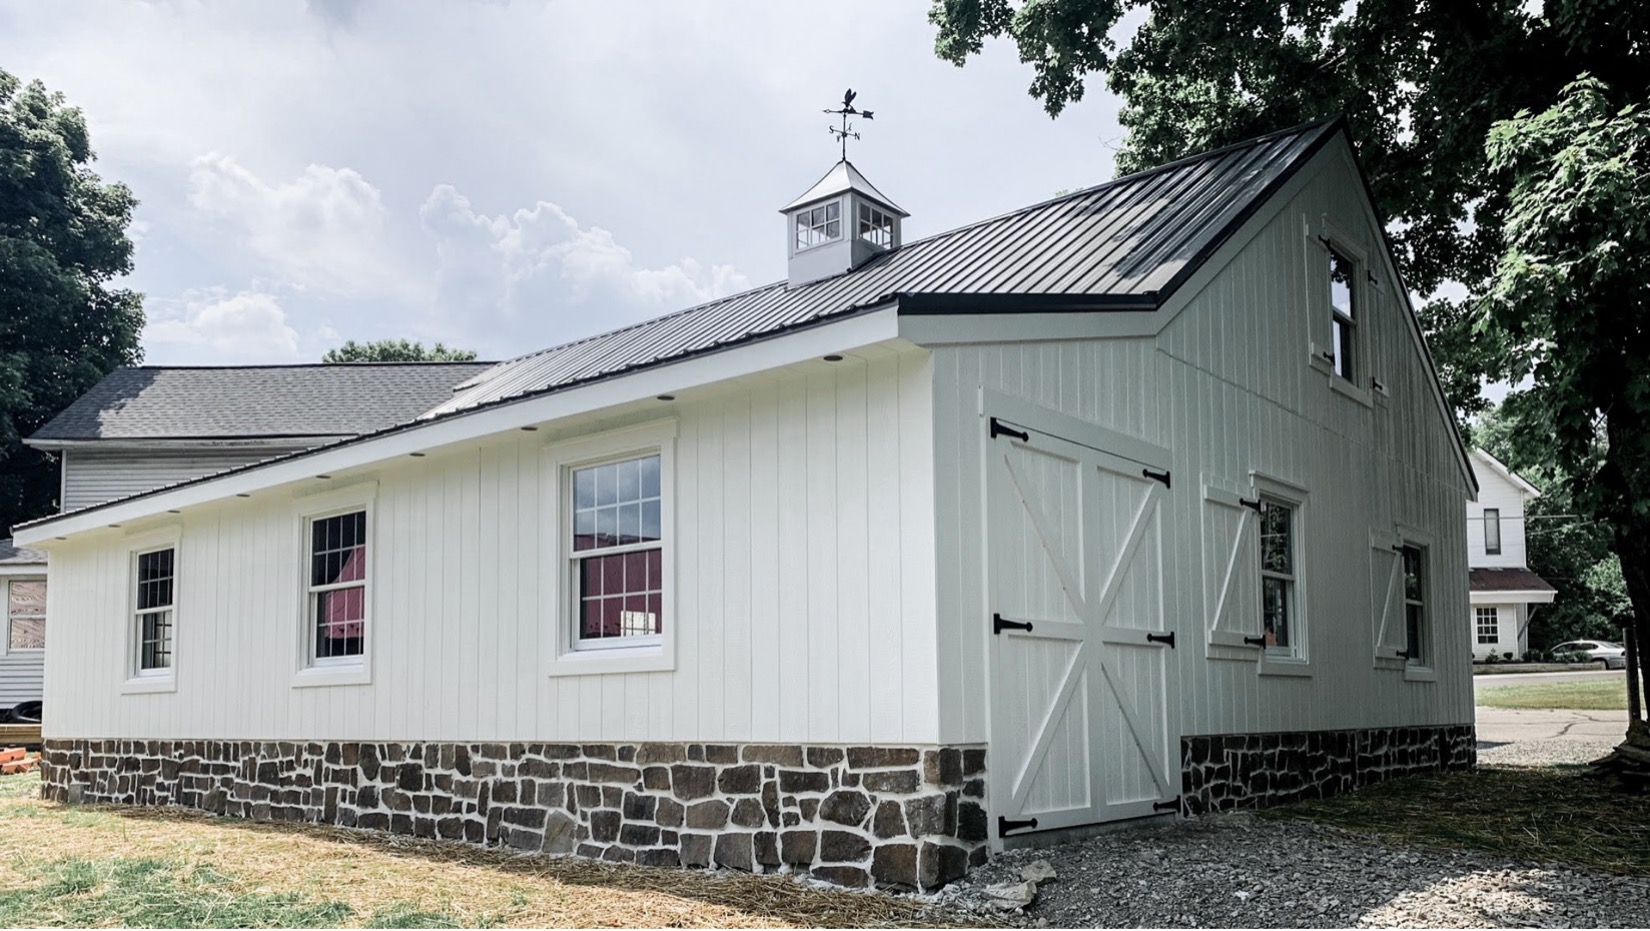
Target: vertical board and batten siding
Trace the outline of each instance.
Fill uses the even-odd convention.
[[[308,447],[301,444],[288,447],[229,447],[189,449],[101,450],[79,448],[62,451],[62,511],[75,510],[288,454]]]
[[[1304,170],[1316,172],[1156,337],[942,347],[934,350],[942,740],[965,743],[987,739],[986,655],[991,611],[986,601],[981,463],[986,432],[978,411],[980,388],[994,389],[1170,449],[1174,484],[1165,504],[1165,610],[1180,639],[1171,674],[1181,735],[1289,731],[1471,722],[1473,714],[1467,640],[1457,619],[1467,614],[1465,503],[1468,493],[1449,434],[1404,317],[1396,287],[1379,261],[1380,235],[1369,221],[1354,166],[1332,150]],[[1256,660],[1213,659],[1207,655],[1203,482],[1248,489],[1251,470],[1309,490],[1299,549],[1311,677],[1260,675]],[[1430,642],[1437,682],[1406,681],[1401,670],[1375,668],[1372,584],[1371,532],[1391,533],[1397,525],[1430,534]],[[1390,390],[1367,407],[1329,388],[1329,375],[1309,363],[1311,344],[1328,345],[1327,260],[1312,231],[1325,215],[1362,243],[1381,285],[1367,289],[1357,334],[1369,349],[1364,363]]]
[[[712,398],[676,403],[675,539],[668,543],[676,561],[675,670],[550,678],[542,602],[560,598],[555,541],[546,536],[547,434],[576,438],[554,424],[539,433],[513,432],[465,449],[387,464],[376,473],[372,555],[371,685],[294,688],[301,574],[298,501],[279,490],[181,515],[176,693],[123,695],[127,551],[113,531],[64,544],[53,552],[53,648],[78,660],[55,669],[48,685],[49,736],[447,740],[662,740],[927,743],[937,741],[930,366],[926,352],[878,352],[724,387]]]

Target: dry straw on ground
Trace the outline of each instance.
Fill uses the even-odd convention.
[[[613,927],[910,927],[952,924],[956,919],[918,901],[891,896],[819,889],[786,877],[647,868],[566,857],[525,856],[460,844],[309,825],[259,824],[181,810],[58,805],[10,791],[0,801],[0,893],[38,883],[42,865],[72,859],[151,858],[175,863],[180,873],[206,869],[221,875],[238,895],[294,896],[349,905],[353,924],[411,911],[440,916],[462,926]]]

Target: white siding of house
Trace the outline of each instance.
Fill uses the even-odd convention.
[[[596,429],[516,431],[452,452],[401,460],[378,470],[374,534],[370,685],[295,688],[301,555],[295,500],[280,489],[174,517],[181,527],[175,693],[122,695],[128,570],[123,528],[78,538],[53,549],[52,649],[77,661],[53,667],[47,695],[50,737],[216,737],[317,739],[678,740],[913,743],[937,740],[930,366],[926,353],[874,352],[833,365],[821,362],[729,386],[715,397],[650,407],[630,420],[677,416],[674,617],[677,657],[674,671],[551,678],[540,603],[560,597],[544,520],[547,441]]]
[[[1478,500],[1467,504],[1468,529],[1467,538],[1469,565],[1476,568],[1518,568],[1527,566],[1525,507],[1528,494],[1473,455],[1472,459],[1475,473],[1480,486]],[[1485,508],[1500,509],[1501,554],[1493,555],[1486,552]]]
[[[217,447],[185,449],[103,450],[80,448],[64,450],[57,454],[62,457],[62,510],[67,511],[95,505],[264,460],[306,448],[304,444],[279,447]]]
[[[1474,604],[1470,610],[1473,650],[1474,658],[1481,659],[1492,654],[1499,660],[1504,660],[1507,653],[1512,653],[1515,660],[1521,658],[1526,649],[1527,638],[1519,636],[1526,625],[1528,606],[1522,603]],[[1498,616],[1497,637],[1495,643],[1479,643],[1477,637],[1477,611],[1481,608],[1488,608],[1496,611]]]
[[[989,617],[984,588],[981,468],[986,432],[978,412],[980,387],[995,389],[1170,449],[1174,481],[1165,512],[1165,598],[1170,627],[1180,633],[1169,687],[1179,695],[1178,730],[1183,735],[1471,722],[1473,714],[1468,641],[1455,619],[1468,613],[1464,500],[1469,495],[1449,434],[1404,317],[1395,283],[1378,260],[1381,238],[1369,219],[1352,165],[1326,152],[1315,175],[1157,337],[948,347],[935,350],[936,478],[942,740],[965,743],[987,739]],[[1255,660],[1210,659],[1204,648],[1203,481],[1247,488],[1251,469],[1309,489],[1310,498],[1300,544],[1311,677],[1259,675]],[[1408,681],[1399,668],[1376,668],[1372,612],[1371,532],[1390,533],[1398,525],[1430,535],[1430,645],[1438,681]],[[1309,233],[1325,215],[1362,243],[1382,284],[1362,310],[1358,337],[1371,349],[1363,363],[1390,391],[1367,407],[1331,389],[1328,375],[1308,362],[1310,343],[1328,344],[1326,254]]]
[[[10,650],[4,615],[8,581],[14,579],[42,579],[46,577],[46,567],[37,565],[0,565],[0,708],[8,708],[22,701],[41,700],[43,691],[45,650]],[[50,624],[46,634],[49,642],[51,636]],[[48,585],[48,600],[52,594]]]

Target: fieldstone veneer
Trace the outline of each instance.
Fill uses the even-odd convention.
[[[1188,815],[1242,808],[1258,808],[1301,799],[1328,797],[1411,772],[1444,769],[1471,769],[1477,761],[1474,725],[1464,725],[1183,737],[1182,742],[1182,811]]]
[[[54,800],[183,806],[258,820],[303,821],[660,866],[722,867],[759,872],[789,867],[843,886],[889,885],[933,889],[959,877],[986,858],[984,749],[701,744],[387,743],[188,740],[56,739],[45,741],[43,795]]]

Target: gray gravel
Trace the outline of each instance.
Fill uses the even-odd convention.
[[[1561,764],[1587,764],[1606,755],[1621,741],[1617,739],[1564,737],[1553,739],[1523,740],[1499,744],[1480,742],[1478,749],[1478,763],[1484,766],[1539,767]]]
[[[1047,849],[1010,851],[937,894],[937,903],[985,916],[989,921],[1024,927],[1639,927],[1647,920],[1650,880],[1511,861],[1480,854],[1397,846],[1369,836],[1318,826],[1258,819],[1238,813],[1159,827],[1126,830]],[[1058,877],[1040,885],[1035,903],[1022,911],[1004,913],[994,907],[985,887],[1020,880],[1020,871],[1037,860],[1048,860]]]

